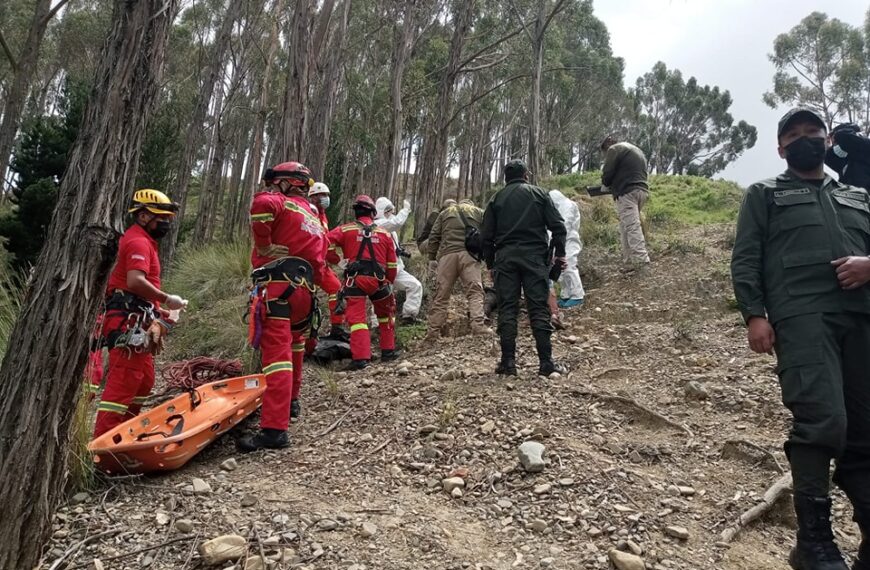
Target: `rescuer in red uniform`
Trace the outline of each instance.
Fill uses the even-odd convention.
[[[160,289],[161,268],[158,253],[157,241],[167,234],[178,207],[164,193],[151,189],[143,189],[134,193],[132,207],[128,210],[134,220],[119,241],[117,260],[108,282],[105,313],[102,317],[101,345],[109,348],[108,369],[105,388],[98,406],[94,436],[99,436],[137,415],[154,384],[153,354],[162,346],[162,337],[172,327],[167,312],[160,309],[181,310],[188,303],[179,296],[167,294]]]
[[[255,195],[251,208],[251,222],[254,244],[252,255],[253,279],[252,303],[250,317],[254,324],[253,345],[261,350],[263,371],[267,384],[263,399],[259,434],[238,440],[239,451],[248,452],[263,448],[282,448],[290,444],[287,432],[291,415],[298,416],[305,338],[308,334],[315,303],[314,284],[321,281],[326,247],[324,228],[308,202],[307,194],[313,182],[310,170],[299,162],[285,162],[267,170],[264,179],[267,187]]]
[[[346,333],[341,329],[344,322],[344,315],[336,314],[337,296],[341,286],[341,282],[330,267],[325,267],[322,276],[322,281],[316,284],[327,294],[331,329],[329,338],[346,339]],[[320,220],[325,231],[329,232],[329,223],[326,211],[330,204],[330,190],[326,184],[317,181],[308,192],[308,197],[311,203],[316,209]],[[326,252],[326,261],[336,265],[340,260],[333,247]]]
[[[346,301],[345,315],[350,326],[351,336],[350,342],[352,357],[351,369],[364,369],[371,359],[371,341],[366,318],[366,300],[370,298],[379,323],[381,356],[383,360],[393,360],[399,355],[395,347],[395,315],[396,303],[392,288],[397,272],[397,260],[394,242],[390,233],[376,226],[373,219],[376,213],[375,204],[369,196],[361,195],[354,201],[353,208],[356,220],[333,229],[328,235],[329,242],[340,248],[347,262],[341,294]]]

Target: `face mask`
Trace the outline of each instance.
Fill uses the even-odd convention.
[[[169,220],[161,219],[157,221],[153,230],[147,230],[150,236],[156,240],[158,240],[166,236],[170,231],[171,227],[171,223]]]
[[[795,170],[802,172],[806,172],[814,170],[823,164],[826,151],[826,142],[824,138],[820,137],[810,137],[804,136],[787,145],[785,148],[786,160],[788,165]]]
[[[323,196],[319,197],[319,204],[323,210],[327,209],[330,205],[331,203],[330,199],[330,196],[326,195],[327,196]]]

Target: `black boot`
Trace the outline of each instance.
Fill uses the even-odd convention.
[[[516,376],[517,372],[515,355],[516,351],[516,346],[515,341],[509,341],[501,340],[501,359],[495,370],[496,374],[503,375],[509,375]]]
[[[238,450],[243,453],[247,453],[262,449],[279,449],[289,446],[289,438],[287,432],[283,430],[264,428],[254,436],[250,436],[237,440],[236,445]]]
[[[386,361],[393,361],[399,358],[400,354],[400,351],[396,349],[388,349],[386,350],[381,350],[381,360]]]
[[[555,372],[559,373],[560,375],[564,375],[568,373],[568,368],[560,363],[556,362],[551,358],[545,361],[540,361],[538,373],[541,376],[548,376]]]
[[[856,560],[852,570],[870,570],[870,512],[865,518],[864,513],[858,513],[858,507],[856,507],[856,515],[855,517],[858,522],[862,534],[862,538]]]
[[[368,365],[370,361],[362,359],[352,360],[352,361],[348,367],[348,370],[353,371],[357,371],[365,369]]]
[[[349,343],[350,339],[349,333],[339,325],[334,325],[331,329],[329,334],[324,338],[332,340]]]
[[[795,493],[794,502],[798,523],[797,543],[790,553],[789,563],[794,570],[849,570],[834,540],[831,525],[831,500],[826,497],[814,497]]]
[[[291,401],[290,414],[291,419],[299,418],[301,411],[301,406],[298,399],[294,399]]]

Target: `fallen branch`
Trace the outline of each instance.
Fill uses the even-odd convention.
[[[316,436],[317,438],[321,438],[327,435],[339,427],[346,417],[355,409],[351,407],[339,418],[325,430],[321,433]]]
[[[636,409],[664,424],[685,433],[690,438],[694,438],[693,432],[686,426],[678,423],[647,407],[633,399],[628,397],[604,392],[594,392],[578,390],[572,390],[571,394],[575,396],[584,396],[603,399],[605,400],[618,402]]]
[[[64,562],[69,558],[73,556],[81,549],[88,544],[97,540],[103,537],[116,534],[122,531],[121,527],[117,527],[88,537],[79,542],[72,545],[50,566],[49,570],[58,570]],[[88,564],[80,566],[85,568]]]
[[[101,559],[103,562],[115,560],[132,556],[146,552],[158,549],[171,544],[188,540],[194,539],[200,535],[192,536],[177,537],[152,546],[142,548],[118,555]],[[91,563],[91,562],[70,567],[66,570],[77,570],[87,568]]]
[[[737,534],[744,528],[761,517],[772,509],[775,504],[792,490],[792,477],[790,472],[783,475],[767,489],[763,495],[760,503],[741,514],[732,526],[725,529],[720,536],[720,542],[727,544],[733,541]]]
[[[359,464],[368,456],[378,452],[386,447],[393,441],[393,437],[390,437],[373,449],[364,453],[359,459],[350,466],[351,468],[355,467]]]
[[[761,455],[781,474],[785,473],[785,470],[777,458],[769,450],[765,449],[758,445],[749,441],[742,439],[732,439],[725,442],[723,446],[722,453],[723,457],[728,455],[745,457],[750,454],[740,451],[741,446],[746,447],[755,451]]]

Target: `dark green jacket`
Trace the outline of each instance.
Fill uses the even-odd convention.
[[[870,197],[865,190],[841,184],[827,176],[820,189],[787,171],[776,178],[758,182],[747,190],[739,214],[731,264],[732,279],[737,302],[745,320],[753,316],[765,316],[773,323],[792,316],[818,312],[851,312],[870,313],[870,286],[846,292],[840,288],[831,260],[847,256],[866,256],[870,251]]]
[[[497,251],[514,251],[518,254],[545,258],[549,247],[548,229],[551,233],[556,257],[564,257],[567,232],[562,218],[546,191],[520,180],[510,182],[492,197],[485,210],[481,229],[484,257],[488,267],[492,267]]]
[[[468,200],[462,200],[459,204],[453,205],[441,211],[432,228],[429,237],[428,256],[430,260],[439,260],[446,255],[459,252],[466,251],[465,240],[466,232],[465,225],[459,213],[461,209],[470,225],[480,228],[482,220],[483,211]]]
[[[604,164],[602,168],[602,184],[610,189],[615,198],[629,193],[637,189],[649,190],[648,181],[647,160],[644,154],[638,147],[626,142],[620,142],[611,146],[606,153]]]

